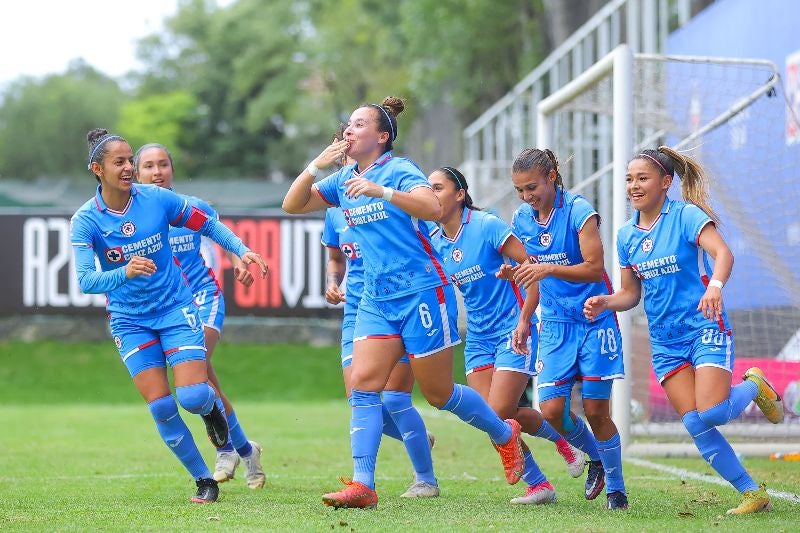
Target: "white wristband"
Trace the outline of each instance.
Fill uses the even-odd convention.
[[[314,177],[318,176],[319,168],[314,164],[313,160],[306,168],[307,172]]]
[[[715,287],[721,290],[724,286],[723,282],[717,279],[711,279],[708,284],[709,287]]]
[[[394,189],[387,187],[384,186],[383,189],[382,199],[386,201],[391,201],[394,191]]]

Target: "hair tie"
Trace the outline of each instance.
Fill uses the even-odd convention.
[[[654,157],[644,153],[640,153],[639,156],[647,157],[648,158],[653,161],[661,168],[664,173],[664,175],[671,175],[659,161]]]
[[[461,181],[456,173],[449,167],[443,167],[441,168],[450,174],[455,178],[456,182],[459,187],[459,190],[466,190],[466,188],[465,184],[462,184]]]
[[[100,147],[108,141],[113,140],[125,140],[121,136],[108,134],[100,140],[92,149],[89,156],[87,164],[87,169],[91,171],[91,164],[95,154]]]
[[[396,136],[393,125],[392,124],[391,118],[387,111],[386,110],[382,105],[375,104],[371,104],[372,106],[381,110],[386,117],[388,121],[390,129],[391,139],[392,141],[395,140]]]

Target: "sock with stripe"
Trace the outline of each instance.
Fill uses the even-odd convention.
[[[543,418],[541,425],[537,431],[533,435],[553,442],[557,442],[564,437],[560,434],[552,427],[547,420]]]
[[[150,402],[148,408],[155,422],[160,436],[168,447],[195,479],[206,478],[212,478],[211,474],[200,453],[194,441],[191,433],[179,414],[177,405],[172,395],[168,395]]]
[[[623,477],[621,451],[621,446],[619,433],[615,433],[610,439],[602,441],[597,440],[597,447],[605,473],[606,485],[606,492],[608,493],[617,491],[625,493],[626,491]]]
[[[474,427],[488,434],[492,441],[496,444],[504,444],[508,442],[512,434],[511,426],[501,419],[497,415],[480,395],[468,386],[455,384],[451,397],[440,409],[452,412],[462,420]]]
[[[352,408],[350,433],[352,454],[354,462],[354,470],[353,481],[360,482],[371,488],[375,487],[374,477],[377,453],[380,444],[383,422],[382,405],[379,393],[362,391],[353,388],[350,400]]]
[[[521,478],[530,486],[534,486],[547,481],[547,479],[534,459],[530,450],[526,449],[524,452],[524,472]]]
[[[384,403],[382,404],[383,422],[383,426],[382,430],[383,434],[389,437],[397,440],[402,441],[402,436],[389,411]]]
[[[234,410],[231,410],[231,412],[227,414],[227,419],[229,427],[229,441],[236,450],[240,457],[248,457],[252,452],[252,447],[247,438],[239,422]]]
[[[701,420],[696,410],[687,412],[683,417],[682,421],[695,443],[701,454],[711,467],[740,492],[758,489],[758,485],[746,471],[728,442],[715,427],[710,427]]]
[[[384,391],[382,395],[383,405],[388,410],[400,433],[415,472],[416,480],[436,485],[437,481],[433,473],[432,457],[425,424],[417,409],[412,404],[411,393],[396,391]]]

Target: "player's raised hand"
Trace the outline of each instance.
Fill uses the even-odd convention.
[[[344,182],[344,184],[347,188],[344,194],[350,198],[355,199],[363,195],[364,196],[376,198],[382,197],[383,193],[383,187],[365,178],[351,178]]]
[[[338,161],[342,161],[345,157],[346,151],[349,147],[349,142],[345,140],[335,141],[321,152],[312,162],[317,168],[322,169],[326,168]]]
[[[697,310],[702,312],[704,317],[713,321],[718,321],[721,319],[722,311],[722,293],[720,288],[710,285],[709,284],[697,307]]]
[[[584,314],[588,320],[592,321],[603,311],[608,307],[608,300],[607,296],[594,296],[589,298],[588,298],[584,304],[583,309]]]
[[[268,272],[268,266],[260,255],[260,254],[250,251],[244,253],[241,257],[242,262],[246,265],[249,265],[254,263],[258,265],[260,270],[262,279],[265,278]]]
[[[139,276],[144,276],[148,277],[155,273],[157,269],[155,264],[151,259],[141,256],[133,256],[125,267],[125,275],[130,279]]]

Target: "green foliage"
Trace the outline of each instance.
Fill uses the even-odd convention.
[[[86,133],[96,127],[103,127],[112,131],[116,129],[121,105],[124,99],[123,94],[116,82],[81,62],[74,62],[65,74],[47,76],[41,81],[25,78],[12,83],[5,93],[0,113],[0,175],[22,178],[32,178],[44,175],[56,176],[77,175],[86,171],[87,148]]]
[[[119,133],[127,139],[135,152],[141,146],[147,143],[156,142],[168,147],[173,156],[176,167],[181,168],[185,165],[183,153],[172,147],[184,147],[183,135],[191,124],[197,120],[198,102],[192,94],[186,91],[172,91],[172,92],[129,100],[122,105]]]

